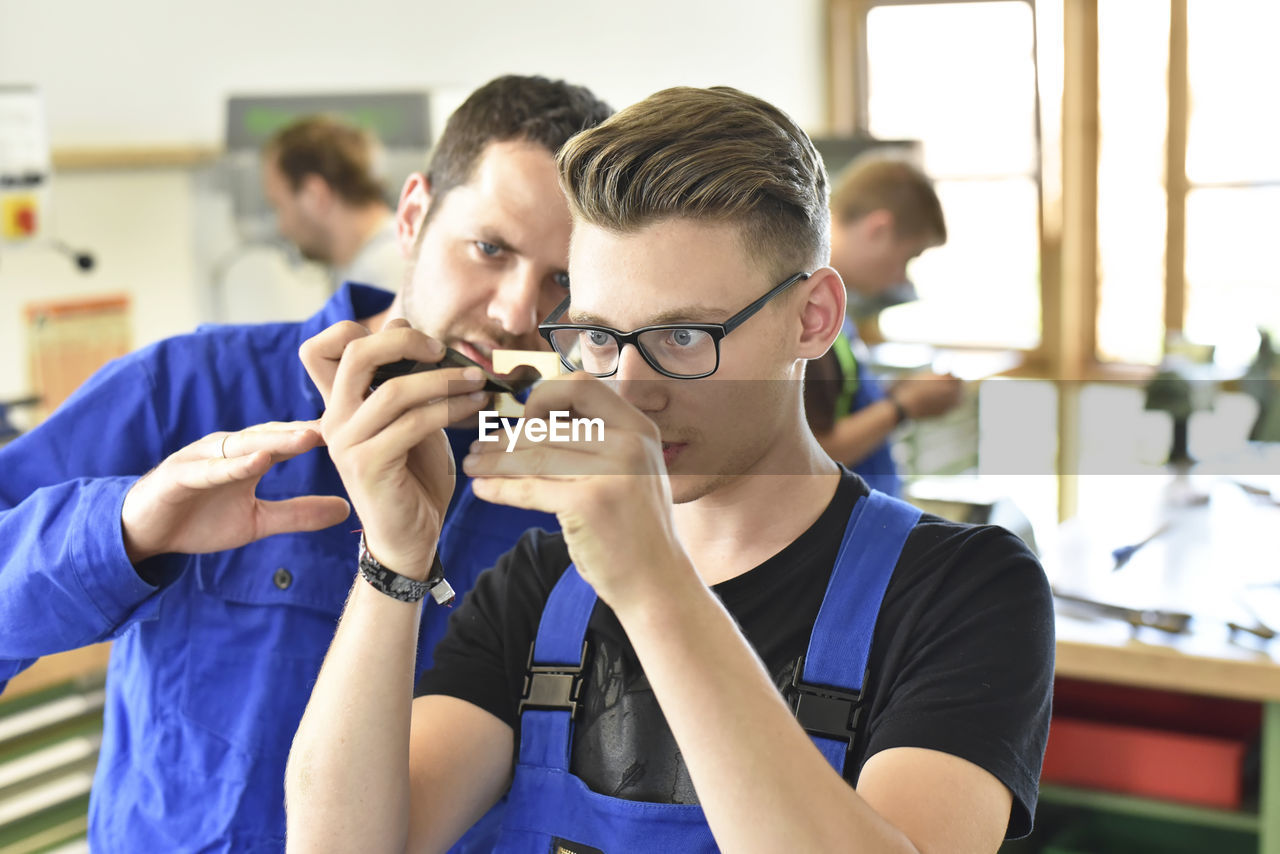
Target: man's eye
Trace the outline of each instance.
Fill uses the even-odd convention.
[[[501,251],[501,247],[495,244],[484,241],[475,241],[475,246],[485,255],[491,257],[497,256]]]
[[[695,329],[681,329],[670,329],[668,336],[667,344],[672,347],[679,348],[691,348],[704,346],[710,339],[709,335],[704,331]]]
[[[553,274],[553,278],[558,285],[567,290],[570,288],[569,275],[567,272],[560,272]]]

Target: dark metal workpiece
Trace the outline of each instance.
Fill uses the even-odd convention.
[[[516,395],[532,386],[540,377],[534,369],[523,366],[505,377],[498,377],[483,368],[483,366],[461,353],[451,348],[446,348],[445,354],[439,362],[422,362],[406,359],[380,366],[375,372],[370,384],[370,391],[374,390],[389,379],[409,374],[441,368],[456,368],[477,367],[484,370],[487,378],[482,390],[490,392]]]

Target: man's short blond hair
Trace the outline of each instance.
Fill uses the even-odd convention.
[[[942,207],[931,180],[925,173],[910,163],[901,159],[872,154],[857,159],[836,176],[831,196],[831,211],[837,223],[849,223],[877,210],[887,210],[893,215],[896,237],[908,239],[930,236],[941,242],[946,242],[947,233]]]
[[[682,218],[739,225],[744,252],[778,277],[826,264],[829,251],[829,216],[825,167],[808,137],[784,112],[762,100],[727,86],[702,89],[679,87],[658,92],[571,139],[558,155],[561,181],[575,219],[618,233],[632,233],[664,220]]]

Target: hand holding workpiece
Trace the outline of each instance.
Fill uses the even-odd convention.
[[[121,512],[122,532],[126,553],[134,564],[153,556],[166,553],[200,554],[236,548],[273,534],[323,529],[344,520],[350,511],[346,501],[334,496],[301,496],[282,501],[261,501],[254,496],[257,483],[271,466],[323,444],[315,422],[270,422],[235,432],[214,432],[177,451],[136,482],[125,497]]]
[[[378,367],[404,359],[438,363],[446,349],[440,343],[398,319],[374,335],[356,324],[340,324],[309,340],[301,350],[304,364],[329,404],[321,421],[323,436],[362,524],[370,553],[385,566],[405,576],[421,580],[427,577],[456,477],[444,426],[475,415],[490,397],[481,390],[486,379],[480,368],[448,368],[394,377],[369,393],[371,380]]]
[[[589,430],[568,442],[536,442],[524,434],[508,453],[504,444],[476,442],[464,463],[464,471],[473,478],[474,493],[485,500],[557,514],[570,555],[581,575],[604,601],[616,609],[620,603],[634,604],[663,589],[669,573],[691,569],[675,534],[671,510],[671,493],[663,457],[660,432],[650,419],[616,393],[607,383],[582,372],[540,385],[532,393],[525,407],[525,419],[546,419],[553,413],[570,412],[575,418],[600,419],[604,425],[599,434]]]
[[[895,382],[891,387],[890,396],[901,404],[908,417],[915,419],[932,417],[942,415],[953,409],[960,403],[964,391],[962,382],[954,375],[923,372]]]

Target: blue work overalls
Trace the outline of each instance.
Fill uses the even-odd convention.
[[[569,772],[573,712],[578,696],[587,627],[597,596],[571,565],[552,591],[540,621],[523,704],[519,758],[496,852],[638,852],[713,851],[718,850],[699,804],[666,804],[617,799],[594,792]],[[879,607],[905,541],[921,511],[875,490],[854,505],[805,655],[799,662],[788,699],[798,719],[838,774],[842,772],[859,721],[859,701]]]

